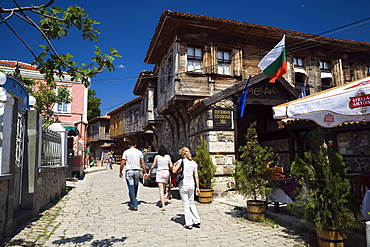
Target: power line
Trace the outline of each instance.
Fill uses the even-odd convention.
[[[322,37],[328,37],[322,35],[333,35],[345,30],[352,29],[359,26],[370,22],[370,17],[361,20],[350,23],[315,35],[316,37],[311,38],[286,46],[286,52],[296,52],[302,50],[309,49],[321,45],[333,42],[335,40],[327,41],[320,41],[319,39]],[[348,37],[352,35],[362,33],[369,32],[370,30],[370,26],[364,26],[366,27],[361,27],[354,30],[348,31],[341,35],[346,35],[343,37]],[[140,77],[134,77],[130,78],[113,79],[99,80],[93,81],[90,83],[116,82],[119,81],[123,81],[138,80]],[[192,71],[188,71],[175,74],[167,74],[147,76],[146,78],[157,78],[171,76],[180,76],[187,73]],[[265,55],[265,52],[261,53],[251,54],[242,57],[243,60],[250,57],[259,56]],[[212,65],[207,67],[202,67],[201,70],[207,69],[218,65]],[[107,110],[116,107],[117,105],[104,109]],[[362,31],[357,31],[365,28],[369,28]],[[316,44],[313,42],[317,42]],[[125,103],[121,103],[121,105]]]

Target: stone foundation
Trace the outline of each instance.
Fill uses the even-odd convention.
[[[0,234],[0,239],[1,241],[1,237],[5,230],[6,220],[6,215],[7,211],[6,210],[8,194],[8,188],[9,180],[4,178],[3,180],[2,177],[4,176],[0,176]]]
[[[34,208],[34,212],[36,213],[38,212],[51,201],[55,200],[60,198],[66,187],[66,180],[67,166],[58,166],[56,167],[42,167],[39,171],[37,180],[36,198]]]

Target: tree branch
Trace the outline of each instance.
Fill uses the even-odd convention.
[[[19,7],[10,9],[5,9],[0,6],[0,13],[5,13],[20,12],[29,10],[33,10],[43,8],[45,8],[53,4],[54,2],[54,0],[51,0],[47,3],[43,5],[38,6],[24,7],[20,7],[16,0],[12,0],[14,1],[14,3]]]

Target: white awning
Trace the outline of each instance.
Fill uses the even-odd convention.
[[[322,80],[324,78],[332,78],[332,74],[329,72],[321,72],[321,76]]]
[[[296,68],[295,66],[294,71],[296,73],[301,73],[307,75],[307,71],[306,73],[305,69],[301,68]]]

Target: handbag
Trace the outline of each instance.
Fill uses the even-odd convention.
[[[177,170],[176,182],[177,184],[184,179],[183,166],[184,164],[183,159],[182,159],[180,167],[178,171]]]

